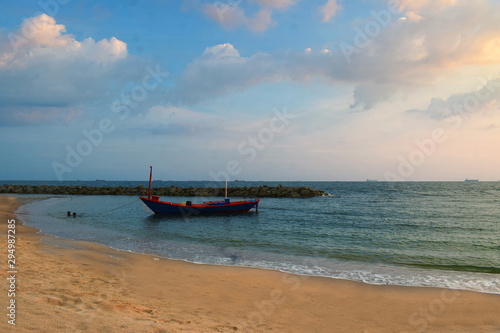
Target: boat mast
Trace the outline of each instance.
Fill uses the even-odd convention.
[[[152,176],[152,166],[150,166],[150,177],[149,181],[148,194],[148,199],[150,199],[151,182]]]
[[[225,199],[227,199],[227,178],[226,176],[225,190]]]

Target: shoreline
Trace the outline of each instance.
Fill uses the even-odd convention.
[[[264,332],[272,330],[280,332],[339,332],[348,331],[389,332],[393,331],[422,332],[433,329],[438,332],[498,332],[500,328],[500,295],[426,287],[405,287],[373,285],[323,277],[296,275],[265,269],[192,263],[114,249],[89,242],[65,240],[73,248],[64,248],[42,242],[53,237],[40,233],[37,229],[18,224],[17,254],[19,259],[18,278],[18,329],[52,332],[60,330],[95,331],[102,327],[150,332],[175,331],[204,332]],[[6,237],[6,220],[17,218],[4,210],[15,211],[24,199],[0,196],[3,220],[1,237]],[[2,300],[5,305],[6,295],[2,285]],[[6,324],[5,318],[0,327]]]
[[[384,263],[358,262],[348,262],[341,260],[334,262],[327,258],[308,255],[289,255],[285,254],[277,255],[260,251],[256,252],[246,249],[232,248],[228,252],[209,245],[197,244],[195,249],[189,249],[189,244],[185,249],[180,251],[175,249],[184,248],[185,244],[172,240],[162,243],[158,239],[158,246],[153,248],[112,242],[113,234],[98,238],[96,234],[91,237],[81,237],[77,234],[73,235],[59,232],[66,229],[65,218],[56,218],[47,229],[38,223],[30,224],[34,227],[42,227],[42,233],[53,237],[49,244],[59,246],[66,246],[65,240],[87,241],[121,251],[158,256],[166,259],[183,261],[188,263],[214,265],[229,267],[244,267],[271,270],[303,276],[325,277],[338,280],[355,281],[372,285],[386,285],[397,286],[453,289],[500,295],[500,285],[496,282],[498,275],[490,273],[460,270],[455,271],[401,266]],[[25,212],[31,215],[44,217],[47,209],[39,206],[44,205],[44,200],[33,203],[39,207],[29,212]],[[68,197],[43,195],[48,200],[64,200]],[[91,234],[96,231],[83,229],[82,232]],[[36,199],[40,195],[33,195]],[[61,223],[52,224],[57,221]]]

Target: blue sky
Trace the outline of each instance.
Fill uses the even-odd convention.
[[[500,179],[498,146],[500,119],[500,8],[497,0],[389,0],[341,1],[267,0],[101,1],[51,0],[43,1],[5,1],[0,4],[0,145],[0,180],[71,180],[82,179],[135,180],[146,179],[149,165],[154,165],[156,178],[180,180],[199,179],[298,180],[427,180]]]

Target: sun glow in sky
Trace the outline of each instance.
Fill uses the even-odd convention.
[[[466,178],[500,180],[500,1],[489,0],[327,0],[320,1],[288,0],[80,1],[44,0],[0,2],[0,180],[74,180],[79,179],[146,180],[150,164],[154,166],[156,178],[177,180],[210,179],[285,180],[462,180]]]

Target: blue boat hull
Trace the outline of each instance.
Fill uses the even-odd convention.
[[[255,207],[258,208],[259,199],[257,199],[233,202],[228,204],[224,203],[218,204],[194,204],[190,206],[183,204],[173,203],[161,201],[157,199],[150,199],[143,197],[139,197],[147,207],[151,209],[156,214],[172,214],[189,215],[208,214],[225,213],[246,212]]]

